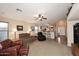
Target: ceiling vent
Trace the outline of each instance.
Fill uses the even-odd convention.
[[[16,10],[20,12],[22,12],[22,10],[18,8]]]

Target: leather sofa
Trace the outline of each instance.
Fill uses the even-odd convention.
[[[24,41],[22,42],[29,43],[30,43],[36,40],[37,40],[37,36],[32,36],[28,33],[20,33],[19,36],[20,39]]]
[[[27,44],[27,47],[24,47],[22,41],[20,40],[16,41],[12,41],[9,39],[6,40],[1,42],[0,43],[2,45],[2,49],[0,49],[0,56],[19,56],[28,55],[29,50],[29,46]]]

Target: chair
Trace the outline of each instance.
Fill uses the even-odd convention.
[[[72,48],[71,48],[73,56],[79,56],[79,44],[72,44]]]
[[[43,34],[42,32],[38,32],[38,40],[41,41],[45,41],[46,39],[46,38]]]

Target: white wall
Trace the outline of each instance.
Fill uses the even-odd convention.
[[[78,19],[77,21],[67,21],[67,46],[71,46],[72,43],[74,43],[74,39],[73,32],[73,25],[76,25],[74,24],[79,23]]]
[[[20,37],[17,35],[20,33],[26,33],[30,27],[30,24],[26,22],[20,20],[16,20],[3,17],[0,16],[0,21],[8,22],[9,24],[9,39],[14,39],[15,38],[14,35],[15,37],[13,30],[14,29],[16,29],[17,25],[22,25],[23,27],[23,31],[17,31],[16,34],[16,38]]]

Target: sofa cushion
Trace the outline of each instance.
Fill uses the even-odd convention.
[[[7,40],[0,42],[2,46],[2,49],[7,49],[5,48],[11,47],[13,42],[11,40],[7,39]]]

